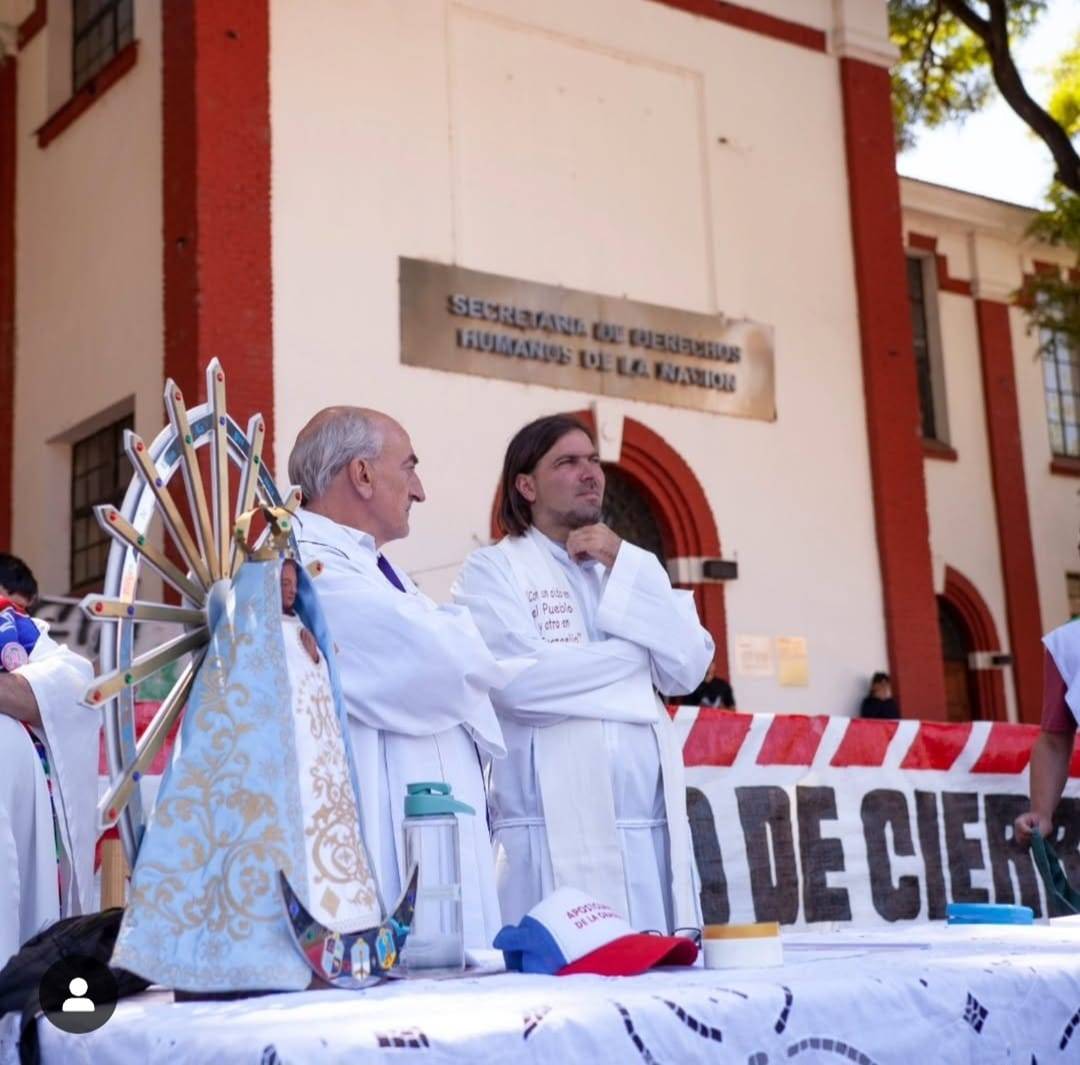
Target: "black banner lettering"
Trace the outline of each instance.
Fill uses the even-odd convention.
[[[980,841],[968,838],[963,830],[966,824],[977,824],[979,820],[979,795],[974,792],[942,792],[942,801],[945,838],[949,869],[952,901],[959,902],[985,903],[989,901],[989,892],[985,889],[972,887],[970,874],[973,870],[986,868]]]
[[[942,919],[946,917],[947,896],[944,875],[936,793],[916,790],[915,795],[919,842],[926,872],[927,915],[931,919]]]
[[[783,924],[792,924],[797,920],[799,911],[798,874],[793,842],[789,799],[784,789],[773,786],[755,786],[735,788],[742,831],[745,839],[755,917],[757,921],[775,920]],[[771,870],[775,861],[775,881]]]
[[[803,901],[805,918],[808,922],[840,920],[851,921],[850,900],[846,888],[828,886],[826,873],[845,870],[843,843],[839,838],[822,838],[820,821],[837,819],[835,790],[830,787],[808,787],[798,786],[796,792],[800,845],[800,856],[803,879]]]
[[[890,856],[886,840],[886,825],[891,829],[894,851],[897,856],[913,856],[915,852],[906,797],[900,790],[877,789],[866,794],[861,805],[861,816],[866,847],[872,899],[875,910],[887,921],[915,919],[920,913],[920,891],[918,878],[912,875],[901,876],[897,884],[893,883]]]
[[[687,787],[686,792],[687,810],[694,850],[702,883],[701,900],[703,919],[706,924],[727,924],[730,919],[730,906],[726,877],[712,809],[704,793],[693,787]]]

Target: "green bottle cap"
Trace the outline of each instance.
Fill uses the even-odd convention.
[[[444,782],[420,782],[407,785],[407,795],[405,799],[405,817],[439,816],[454,813],[463,813],[475,815],[475,810],[470,806],[453,798],[451,786]]]

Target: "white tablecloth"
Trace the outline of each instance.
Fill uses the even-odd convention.
[[[861,1065],[1012,1062],[1024,1065],[1080,1061],[1080,930],[1074,926],[952,928],[936,925],[884,932],[786,935],[784,967],[764,970],[662,969],[637,978],[547,977],[503,973],[438,982],[429,980],[389,983],[366,991],[282,994],[230,1003],[174,1003],[160,990],[121,1003],[105,1027],[88,1035],[68,1035],[39,1020],[43,1061],[60,1065],[147,1062],[288,1065],[311,1062],[463,1063],[680,1063],[712,1060],[761,1065],[855,1062]]]

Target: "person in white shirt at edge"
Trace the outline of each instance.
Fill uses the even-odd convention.
[[[408,783],[437,780],[450,784],[455,797],[475,808],[475,816],[459,816],[465,947],[487,949],[501,926],[481,760],[505,755],[502,731],[491,704],[488,690],[507,681],[523,664],[499,664],[488,650],[467,611],[452,605],[438,607],[381,553],[385,543],[408,536],[410,507],[425,498],[410,437],[394,419],[373,410],[334,406],[319,412],[300,432],[289,460],[289,476],[304,492],[297,537],[304,564],[317,560],[326,566],[315,584],[334,641],[359,784],[362,831],[386,907],[393,906],[401,890],[404,800]]]
[[[520,429],[507,448],[501,481],[500,524],[507,535],[493,546],[474,551],[454,585],[455,600],[468,608],[496,657],[534,656],[537,662],[492,696],[507,742],[508,758],[492,766],[490,793],[502,919],[513,924],[555,888],[574,886],[621,912],[635,929],[664,931],[701,925],[698,883],[687,818],[682,757],[673,726],[654,689],[678,695],[695,689],[715,653],[713,640],[699,622],[691,592],[674,590],[656,556],[621,539],[600,521],[605,479],[592,435],[573,417],[555,414]]]
[[[93,866],[97,834],[96,811],[101,713],[79,705],[86,688],[94,680],[91,663],[49,637],[47,623],[33,619],[39,633],[28,661],[10,672],[0,673],[0,968],[32,936],[59,918],[97,910]],[[0,595],[27,611],[38,593],[31,570],[16,556],[0,555]]]

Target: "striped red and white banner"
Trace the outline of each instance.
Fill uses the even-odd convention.
[[[883,721],[826,716],[741,714],[709,707],[673,707],[671,713],[684,738],[684,761],[687,767],[744,764],[842,768],[871,767],[1000,774],[1026,774],[1032,744],[1039,731],[1034,725],[981,722],[958,724],[909,720]],[[1080,745],[1076,747],[1070,768],[1070,777],[1080,777]]]
[[[707,922],[778,920],[793,926],[862,925],[943,919],[948,901],[1023,903],[1044,914],[1045,897],[1028,850],[1012,839],[1012,820],[1028,806],[1028,767],[1036,726],[983,722],[960,724],[913,721],[881,721],[824,716],[742,714],[711,708],[679,707],[672,711],[687,766],[688,803]],[[1071,879],[1080,884],[1080,757],[1077,753],[1056,820],[1056,846]]]

